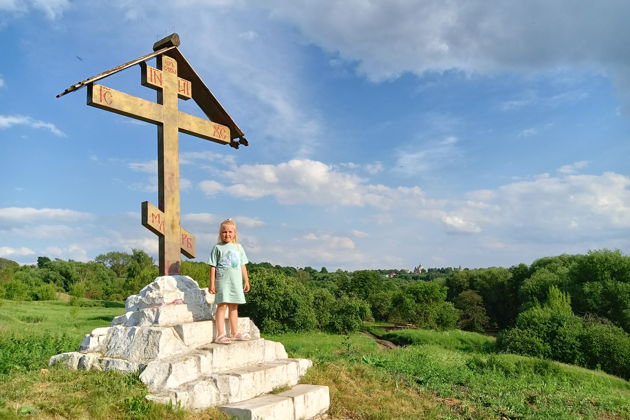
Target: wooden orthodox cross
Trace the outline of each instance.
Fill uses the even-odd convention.
[[[176,48],[179,44],[179,38],[176,33],[156,43],[153,48],[154,52],[74,85],[58,96],[88,85],[87,104],[96,107],[155,124],[158,130],[158,208],[147,201],[142,203],[142,224],[159,236],[159,275],[173,275],[181,273],[181,253],[190,258],[195,258],[195,236],[180,226],[180,203],[178,131],[237,148],[239,144],[248,145],[243,134]],[[157,90],[157,104],[95,83],[94,82],[135,64],[141,64],[141,85]],[[186,100],[193,97],[208,116],[225,124],[197,117],[178,110],[178,98]],[[185,73],[194,81],[179,77],[178,62],[183,64]],[[157,68],[149,66],[144,61],[156,56]],[[240,137],[239,142],[233,141],[234,137]]]

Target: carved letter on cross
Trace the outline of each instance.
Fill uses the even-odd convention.
[[[182,112],[178,110],[178,98],[189,99],[192,95],[192,87],[190,81],[177,77],[177,60],[165,55],[157,55],[157,69],[141,63],[143,85],[157,90],[157,104],[95,83],[88,84],[88,105],[96,107],[158,125],[158,193],[159,209],[148,202],[142,202],[142,224],[159,236],[159,265],[160,275],[172,275],[181,273],[181,257],[180,252],[190,258],[195,256],[195,237],[180,226],[179,158],[178,153],[178,131],[220,143],[230,144],[230,129],[226,126]]]

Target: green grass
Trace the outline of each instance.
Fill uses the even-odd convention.
[[[331,418],[374,419],[397,419],[416,418],[439,419],[630,419],[630,382],[599,372],[545,360],[494,352],[494,338],[477,334],[458,331],[439,332],[422,330],[404,330],[385,332],[382,325],[370,325],[368,330],[402,346],[392,350],[385,349],[365,334],[336,335],[319,332],[266,335],[265,338],[282,342],[291,357],[311,358],[315,363],[302,382],[328,385],[331,389]],[[147,390],[136,375],[125,375],[115,372],[74,371],[61,368],[45,368],[48,358],[59,351],[76,350],[83,336],[94,328],[109,325],[112,317],[124,312],[123,306],[97,302],[92,306],[73,307],[61,302],[18,302],[0,301],[0,418],[18,419],[79,418],[110,419],[227,419],[216,408],[196,413],[145,401]]]
[[[7,335],[27,336],[45,333],[56,334],[64,334],[80,342],[85,334],[89,333],[94,328],[110,325],[113,318],[124,313],[124,303],[120,302],[96,301],[89,301],[93,306],[74,306],[62,301],[43,301],[23,302],[0,300],[0,337]]]
[[[337,395],[337,403],[331,409],[335,415],[365,418],[403,418],[419,416],[431,418],[616,419],[630,418],[630,383],[622,379],[599,372],[546,360],[494,352],[494,338],[478,334],[460,331],[401,330],[389,333],[368,328],[386,339],[405,346],[395,350],[380,350],[369,338],[358,334],[347,337],[320,333],[278,335],[270,338],[284,343],[291,357],[309,357],[320,363],[307,374],[306,380],[315,379],[330,386]],[[360,399],[346,394],[351,388],[355,394],[364,395],[363,387],[374,388]],[[379,409],[375,410],[365,407],[366,398]],[[328,371],[328,375],[318,375],[318,370]],[[390,394],[401,395],[400,399],[392,398]],[[382,385],[372,386],[373,381]]]

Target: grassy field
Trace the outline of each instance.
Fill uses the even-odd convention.
[[[369,328],[373,333],[402,346],[388,350],[366,334],[334,335],[319,332],[273,335],[264,337],[283,343],[291,356],[311,358],[316,363],[303,378],[303,382],[329,385],[332,397],[330,412],[332,418],[369,419],[623,419],[630,418],[630,382],[598,372],[538,359],[495,353],[493,337],[459,331],[439,332],[420,330],[405,330],[387,333],[379,326]],[[226,419],[215,409],[193,413],[144,401],[146,390],[136,375],[122,375],[115,372],[92,372],[72,371],[60,368],[47,369],[46,363],[51,354],[61,351],[77,350],[83,335],[96,327],[109,325],[112,317],[125,311],[121,304],[98,302],[88,307],[74,307],[62,302],[36,302],[24,303],[0,301],[0,418],[16,418],[175,419]]]

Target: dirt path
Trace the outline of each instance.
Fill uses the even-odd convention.
[[[362,332],[362,334],[363,334],[374,339],[380,347],[388,349],[395,349],[399,347],[399,346],[394,343],[390,342],[391,341],[384,340],[370,332]]]

